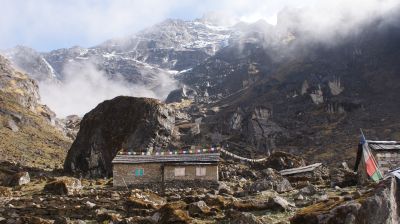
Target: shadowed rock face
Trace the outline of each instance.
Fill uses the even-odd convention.
[[[132,151],[145,151],[160,147],[166,147],[173,143],[174,137],[174,128],[175,118],[172,110],[153,99],[128,97],[121,96],[103,102],[83,117],[81,127],[76,139],[68,153],[64,166],[65,170],[70,173],[80,173],[93,177],[112,176],[112,166],[111,161],[121,149]]]

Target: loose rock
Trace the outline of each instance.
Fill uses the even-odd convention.
[[[263,171],[263,172],[265,176],[265,180],[259,180],[255,182],[251,185],[249,187],[250,192],[259,192],[267,190],[274,190],[278,192],[279,193],[281,193],[289,191],[293,189],[290,183],[287,179],[283,177],[276,171],[270,168],[267,169]]]
[[[69,177],[60,177],[46,184],[44,188],[44,191],[55,194],[62,195],[72,195],[76,193],[79,193],[82,188],[83,188],[80,180],[75,178]]]
[[[262,222],[256,218],[253,214],[245,212],[239,212],[231,210],[228,214],[228,219],[230,224],[263,224],[263,222]]]
[[[11,176],[9,183],[10,186],[19,186],[27,184],[30,182],[30,176],[28,172],[19,172]]]
[[[197,201],[199,202],[195,202],[188,205],[188,211],[191,217],[196,217],[209,214],[210,213],[210,209],[204,201]]]

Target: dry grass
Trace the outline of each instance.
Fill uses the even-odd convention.
[[[52,126],[41,116],[33,112],[26,108],[22,107],[19,103],[15,101],[11,94],[0,92],[0,109],[9,113],[16,114],[22,117],[21,121],[16,121],[19,131],[15,132],[5,126],[6,123],[14,117],[8,114],[0,113],[0,153],[2,156],[1,160],[5,160],[19,162],[23,165],[42,168],[53,168],[62,165],[64,159],[67,151],[71,143],[68,139],[64,137],[62,133]]]

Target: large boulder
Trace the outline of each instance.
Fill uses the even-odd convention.
[[[69,173],[80,173],[87,176],[96,177],[112,176],[112,166],[111,161],[121,149],[132,151],[146,151],[169,146],[174,141],[174,127],[175,119],[173,111],[168,107],[162,104],[158,100],[147,98],[140,98],[121,96],[102,103],[83,117],[77,137],[70,149],[64,164],[64,169]]]
[[[53,180],[51,181],[45,185],[44,190],[46,192],[59,195],[72,195],[78,193],[82,190],[83,187],[80,180],[72,177],[60,177]]]

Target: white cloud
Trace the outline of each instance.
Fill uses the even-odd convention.
[[[389,10],[400,3],[398,0],[336,0],[332,1],[318,0],[301,0],[303,1],[295,0],[236,0],[232,1],[228,0],[220,0],[218,4],[220,9],[237,15],[242,18],[249,19],[249,22],[254,22],[260,19],[266,19],[273,18],[281,10],[286,7],[295,8],[302,8],[314,16],[315,22],[321,21],[325,23],[329,20],[337,21],[343,14],[348,14],[357,19],[364,19],[374,14],[379,14]]]
[[[145,0],[65,0],[61,1],[45,0],[0,0],[1,11],[0,16],[0,48],[7,48],[17,44],[27,45],[40,50],[45,50],[75,45],[92,46],[114,37],[119,37],[130,34],[172,16],[185,18],[196,17],[209,11],[221,11],[227,14],[234,15],[247,22],[254,22],[262,18],[272,23],[276,23],[276,16],[279,11],[286,6],[300,8],[307,8],[307,17],[313,24],[309,27],[317,28],[341,22],[344,15],[356,21],[367,18],[373,14],[383,12],[398,4],[399,0],[336,0],[332,1],[318,0],[220,0]]]
[[[89,62],[82,63],[72,62],[64,66],[64,79],[61,84],[47,83],[43,82],[39,84],[40,88],[40,93],[42,97],[42,102],[49,106],[60,117],[64,117],[73,114],[77,114],[81,116],[93,109],[100,103],[105,100],[113,98],[120,95],[157,98],[162,98],[176,87],[174,82],[168,74],[159,73],[157,78],[159,85],[149,87],[143,84],[132,84],[125,81],[123,77],[110,79],[107,76],[104,72],[98,70],[93,63]]]

